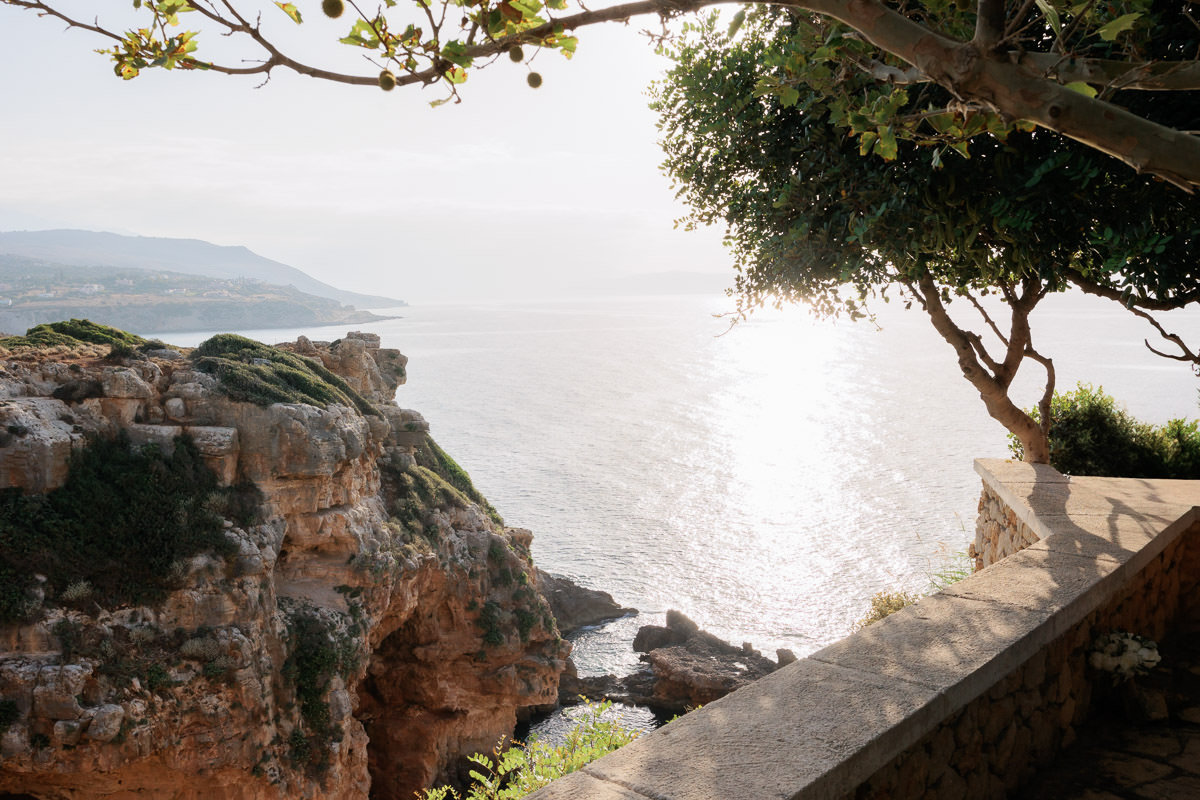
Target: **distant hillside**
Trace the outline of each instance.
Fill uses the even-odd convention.
[[[18,334],[39,323],[80,318],[145,334],[171,331],[261,328],[289,328],[313,325],[352,324],[387,319],[363,310],[356,310],[329,298],[303,293],[293,287],[267,284],[256,280],[214,278],[157,270],[73,266],[32,258],[0,254],[0,331]]]
[[[262,257],[241,246],[221,246],[199,240],[125,236],[112,233],[62,229],[58,230],[0,232],[0,253],[36,258],[60,264],[85,267],[101,266],[120,268],[169,271],[225,279],[249,278],[281,286],[293,286],[300,291],[360,308],[379,308],[405,305],[403,300],[345,291],[321,282],[290,266]]]

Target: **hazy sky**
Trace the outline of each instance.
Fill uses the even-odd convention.
[[[0,230],[70,227],[241,244],[342,287],[419,300],[526,295],[544,288],[553,294],[594,273],[690,270],[732,274],[716,230],[688,234],[672,227],[682,210],[660,170],[654,115],[647,107],[646,85],[665,68],[634,24],[584,31],[574,60],[546,51],[534,63],[546,80],[538,91],[525,86],[526,67],[503,62],[471,75],[459,106],[428,107],[441,90],[399,89],[391,93],[316,81],[278,70],[267,87],[256,89],[259,79],[150,70],[128,83],[115,77],[107,58],[91,52],[102,40],[4,5],[0,10]],[[298,4],[307,16],[304,33],[320,36],[341,59],[357,56],[334,41],[350,23],[325,20],[312,1]],[[90,1],[75,4],[86,19],[97,7]],[[264,16],[283,16],[268,4]]]

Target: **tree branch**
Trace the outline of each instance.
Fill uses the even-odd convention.
[[[823,14],[856,29],[868,42],[912,65],[959,98],[1013,118],[1028,120],[1122,160],[1140,172],[1151,173],[1191,193],[1200,183],[1200,137],[1183,133],[1138,116],[1109,103],[1073,91],[1046,77],[1047,69],[1062,77],[1064,67],[1055,68],[1052,54],[1019,55],[1015,64],[1006,54],[993,54],[973,44],[949,38],[885,5],[881,0],[785,0],[773,4]],[[670,17],[732,0],[638,0],[605,8],[565,16],[520,34],[465,48],[463,55],[472,59],[494,55],[519,42],[535,42],[567,30],[649,14]],[[356,85],[375,85],[377,78],[348,75],[313,67],[282,54],[256,27],[246,24],[246,33],[270,55],[262,64],[249,68],[220,68],[216,71],[244,74],[284,67],[309,77]],[[1187,66],[1156,68],[1128,85],[1191,86],[1200,67],[1189,61]],[[38,0],[0,0],[4,3],[56,16],[71,25],[120,40],[120,36],[53,11]],[[445,67],[435,56],[433,66],[397,78],[398,85],[440,81]],[[1001,0],[980,0],[985,39],[993,35],[992,17]],[[1082,66],[1110,77],[1103,64],[1091,63]],[[189,66],[210,66],[203,62],[190,61]],[[750,0],[764,6],[767,0]]]
[[[980,52],[988,53],[994,50],[1003,37],[1005,22],[1005,0],[978,0],[975,33],[972,42]]]
[[[1031,76],[1052,78],[1061,83],[1080,82],[1126,90],[1159,91],[1177,91],[1200,90],[1200,63],[1194,61],[1182,62],[1133,62],[1109,59],[1091,59],[1064,57],[1049,53],[1020,52],[1014,51],[1011,55],[1017,65],[1025,69]]]
[[[923,270],[915,284],[911,279],[901,283],[918,299],[937,331],[956,351],[960,370],[966,379],[976,388],[990,415],[1018,437],[1022,445],[1026,461],[1037,463],[1047,463],[1049,459],[1049,446],[1045,431],[1008,397],[1008,384],[986,371],[980,363],[969,332],[962,330],[952,319],[942,303],[936,284],[927,270]],[[1028,309],[1023,302],[1012,306],[1014,330],[1019,330],[1022,325],[1028,330]],[[1023,343],[1019,351],[1022,357],[1028,348]],[[1036,293],[1030,303],[1036,304]]]

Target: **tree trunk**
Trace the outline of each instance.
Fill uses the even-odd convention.
[[[1021,359],[1011,357],[1014,352],[1024,355],[1030,351],[1028,317],[1041,296],[1027,292],[1025,296],[1009,303],[1014,318],[1008,340],[1001,337],[1008,351],[1002,364],[987,355],[978,336],[959,328],[946,310],[932,276],[926,270],[915,285],[909,282],[908,287],[918,298],[938,333],[955,349],[962,374],[978,391],[990,416],[1018,438],[1023,450],[1023,460],[1032,463],[1049,463],[1049,445],[1047,431],[1009,398],[1008,391]],[[1048,371],[1046,395],[1053,392],[1053,373]],[[991,368],[991,372],[980,360],[981,356]]]

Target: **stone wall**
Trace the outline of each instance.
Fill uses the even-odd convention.
[[[1005,503],[985,480],[982,487],[978,510],[975,541],[968,547],[968,555],[975,560],[975,569],[980,570],[1038,541],[1040,537],[1021,521],[1015,510]]]
[[[1062,748],[1069,746],[1093,709],[1093,699],[1105,702],[1106,682],[1086,665],[1093,640],[1111,630],[1124,630],[1161,641],[1175,626],[1185,609],[1182,597],[1193,595],[1200,575],[1200,525],[1195,525],[1122,586],[1107,604],[1087,616],[981,696],[950,717],[876,773],[856,790],[846,795],[847,800],[881,800],[885,798],[923,798],[957,800],[964,798],[1002,798],[1029,780],[1038,769],[1050,763]],[[986,486],[980,507],[1017,519]],[[993,541],[1012,543],[1033,532],[1019,522],[1020,529],[1003,529]],[[987,525],[996,526],[994,515]]]

